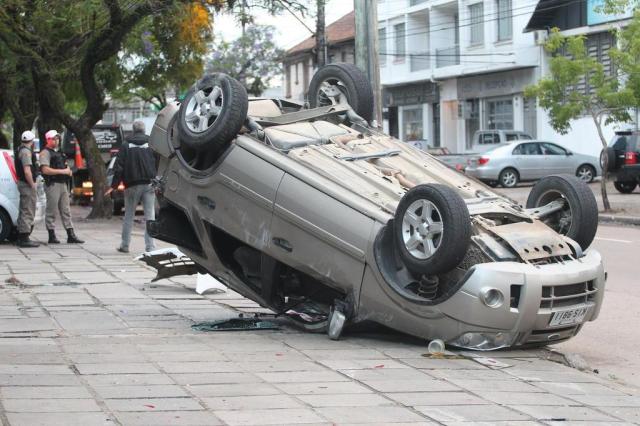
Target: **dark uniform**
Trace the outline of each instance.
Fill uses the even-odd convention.
[[[19,214],[17,223],[18,237],[18,244],[25,246],[33,246],[37,244],[29,240],[29,236],[33,228],[37,197],[37,191],[27,182],[24,167],[29,165],[34,182],[39,174],[37,166],[37,158],[32,148],[23,144],[18,149],[14,158],[15,168],[18,179],[17,184],[20,196],[19,209]]]

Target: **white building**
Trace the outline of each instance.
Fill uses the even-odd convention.
[[[494,129],[522,130],[537,138],[556,141],[576,151],[597,154],[600,146],[595,127],[585,118],[573,123],[573,131],[566,135],[559,135],[550,127],[545,112],[535,106],[535,101],[523,97],[525,87],[536,82],[546,70],[547,54],[542,46],[549,28],[558,26],[568,34],[587,33],[589,46],[600,59],[607,61],[607,40],[612,41],[607,29],[611,24],[603,24],[601,14],[594,18],[593,7],[600,0],[542,0],[538,2],[529,0],[378,0],[381,78],[387,130],[404,140],[424,139],[432,146],[444,146],[455,152],[476,152],[480,147],[472,145],[472,137],[477,130]],[[608,137],[614,131],[608,128]]]

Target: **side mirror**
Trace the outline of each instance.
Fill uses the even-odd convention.
[[[566,152],[566,156],[571,156],[574,154],[572,152],[568,151]]]

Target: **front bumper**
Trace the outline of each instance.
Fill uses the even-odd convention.
[[[575,336],[585,322],[596,319],[601,308],[605,285],[605,275],[600,254],[592,249],[582,259],[538,266],[513,262],[496,262],[476,265],[461,289],[441,306],[443,313],[464,325],[459,334],[446,340],[451,345],[473,349],[485,350],[505,347],[559,342]],[[549,324],[556,313],[583,309],[587,311],[575,321],[556,325]],[[502,302],[489,307],[486,296],[491,289],[502,295]]]

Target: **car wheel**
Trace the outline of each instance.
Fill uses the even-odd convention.
[[[215,151],[219,152],[235,138],[246,120],[248,105],[248,98],[245,88],[236,80],[224,74],[218,73],[205,76],[189,89],[180,107],[177,125],[181,143],[199,152],[206,151]]]
[[[310,107],[314,108],[331,105],[335,103],[345,100],[358,115],[367,121],[371,121],[373,117],[373,111],[374,101],[372,88],[370,83],[365,74],[353,64],[339,63],[335,63],[326,66],[318,70],[310,82],[308,96]]]
[[[395,239],[401,259],[409,270],[417,274],[434,275],[450,271],[458,265],[466,254],[470,242],[471,232],[471,224],[468,210],[465,202],[455,190],[444,185],[436,184],[417,185],[408,191],[401,200],[396,210],[394,218],[394,229]]]
[[[540,207],[559,199],[565,199],[565,204],[563,209],[542,219],[544,223],[559,233],[572,239],[578,243],[584,251],[589,247],[595,236],[598,224],[598,209],[595,197],[593,193],[586,183],[574,176],[568,175],[552,175],[544,178],[533,186],[526,203],[527,208],[533,208]]]
[[[0,242],[4,241],[9,238],[11,233],[12,227],[12,222],[10,216],[2,209],[0,209]]]
[[[614,186],[620,193],[624,194],[628,194],[632,193],[635,189],[638,183],[634,182],[614,182]]]
[[[576,172],[576,176],[581,180],[586,183],[590,183],[594,180],[596,172],[594,167],[590,165],[586,164],[585,165],[581,165],[577,170]]]
[[[500,173],[499,177],[499,181],[502,186],[506,188],[513,188],[518,184],[519,180],[519,174],[515,169],[511,168],[506,168]]]

